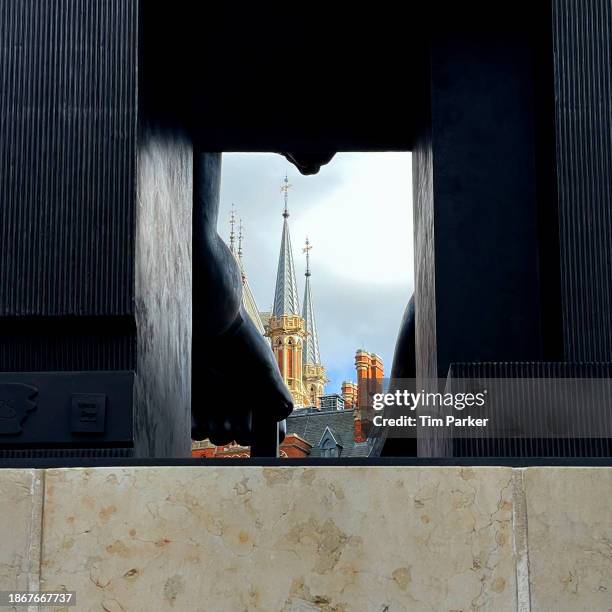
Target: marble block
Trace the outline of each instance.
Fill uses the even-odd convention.
[[[586,611],[592,612],[612,610],[612,470],[608,468],[529,468],[524,471],[524,480],[527,510],[531,611],[577,612]]]
[[[313,467],[218,467],[58,469],[47,470],[41,579],[44,590],[64,589],[77,591],[78,610],[125,610],[306,611],[419,611],[516,610],[516,582],[512,532],[513,508],[512,470],[507,468]]]
[[[15,590],[39,590],[40,547],[41,537],[41,517],[43,496],[42,487],[42,472],[38,470],[26,470],[0,469],[0,591]]]

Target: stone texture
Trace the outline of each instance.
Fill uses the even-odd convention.
[[[528,518],[528,536],[531,609],[535,611],[575,612],[584,611],[607,611],[612,609],[612,470],[608,468],[531,468],[525,470],[524,479]]]
[[[192,329],[192,279],[191,272],[192,250],[193,157],[191,143],[182,136],[158,133],[141,126],[139,140],[138,170],[137,231],[135,260],[136,314],[138,349],[135,385],[135,455],[141,457],[189,457],[191,453],[191,351]]]
[[[42,474],[40,470],[23,470],[1,469],[0,477],[0,590],[38,590],[39,584],[41,526],[41,516],[43,496],[42,489]]]
[[[513,493],[513,546],[515,554],[516,572],[517,606],[517,612],[530,612],[529,553],[528,547],[527,514],[524,480],[524,470],[516,469],[512,471]]]
[[[328,611],[461,610],[589,611],[612,610],[612,470],[608,468],[535,468],[283,467],[220,467],[118,468],[48,470],[0,470],[0,590],[77,590],[78,610],[324,610]]]
[[[109,468],[47,471],[41,579],[44,590],[65,588],[78,591],[79,610],[319,610],[336,611],[515,610],[517,605],[512,530],[513,490],[510,468],[267,468],[229,467]]]

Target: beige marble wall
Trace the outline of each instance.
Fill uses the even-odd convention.
[[[532,468],[525,471],[524,477],[528,520],[531,599],[533,610],[564,612],[595,612],[612,610],[612,468]]]
[[[515,610],[515,584],[511,527],[511,470],[503,469],[272,468],[208,468],[56,470],[47,471],[42,568],[43,587],[51,591],[64,585],[77,592],[84,610],[377,610]]]
[[[599,611],[612,609],[612,469],[559,469],[363,467],[223,467],[56,469],[43,472],[0,470],[0,512],[1,520],[0,589],[77,590],[78,610],[115,611],[127,610],[300,611],[450,611],[486,610]],[[38,557],[42,506],[42,551]],[[44,506],[41,481],[44,475]]]
[[[38,470],[17,470],[0,470],[0,590],[39,590],[39,581],[41,530],[41,515],[43,498],[42,483],[42,473]]]

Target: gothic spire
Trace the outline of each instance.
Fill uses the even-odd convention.
[[[303,251],[306,255],[305,290],[303,304],[303,312],[302,316],[305,322],[305,330],[307,334],[303,351],[303,364],[321,364],[320,357],[318,337],[311,293],[310,280],[311,275],[310,268],[309,253],[312,247],[307,237]]]
[[[292,253],[288,222],[289,213],[288,210],[288,192],[291,186],[288,182],[287,174],[285,175],[284,184],[281,189],[284,194],[284,209],[283,216],[284,218],[277,274],[275,293],[272,315],[277,317],[285,315],[300,315],[300,310],[295,271]]]
[[[245,272],[242,258],[243,252],[242,246],[243,234],[243,228],[242,219],[239,219],[238,248],[235,252],[232,241],[231,249],[237,261],[241,273],[243,289],[242,296],[243,304],[246,310],[259,332],[263,335],[265,334],[265,328],[256,302]],[[232,233],[233,235],[233,226]]]
[[[241,262],[243,253],[242,249],[243,229],[242,219],[240,217],[239,222],[238,244],[237,256]]]
[[[231,252],[234,253],[235,251],[235,234],[234,230],[235,222],[235,217],[234,204],[232,204],[230,215],[230,232],[229,241],[230,239],[229,247]]]

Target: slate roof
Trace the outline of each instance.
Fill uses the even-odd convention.
[[[287,419],[286,423],[287,429],[287,434],[295,433],[313,446],[310,456],[317,457],[321,455],[319,444],[327,426],[342,448],[340,457],[370,457],[372,446],[367,442],[355,443],[353,426],[354,414],[353,409],[345,410],[323,411],[312,409],[297,409]]]
[[[240,227],[239,244],[238,252],[234,249],[233,210],[232,213],[232,229],[230,235],[229,249],[234,256],[239,267],[242,278],[243,289],[242,294],[242,299],[243,305],[247,313],[252,320],[259,332],[263,335],[265,334],[265,327],[256,303],[255,299],[246,275],[242,259],[242,222]]]
[[[268,325],[271,317],[272,316],[270,311],[260,311],[259,314],[264,328],[267,328]]]
[[[243,304],[247,312],[253,321],[260,334],[265,335],[265,328],[253,294],[247,279],[243,271]]]

